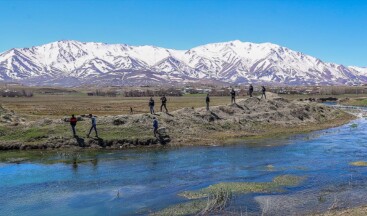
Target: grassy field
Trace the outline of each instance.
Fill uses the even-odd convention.
[[[129,114],[132,106],[134,113],[148,113],[149,111],[148,103],[149,99],[148,97],[108,97],[88,96],[84,94],[51,95],[41,95],[37,94],[33,97],[29,98],[1,98],[0,105],[9,110],[13,110],[18,114],[30,117],[53,117],[57,118],[74,114],[78,115],[91,113],[97,115],[110,115]],[[205,107],[205,95],[187,95],[189,96],[175,97],[168,97],[167,108],[172,111],[187,107],[192,108]],[[211,97],[211,106],[230,104],[230,97]],[[156,111],[159,111],[160,105],[160,101],[158,97],[155,97],[155,107]]]
[[[83,93],[71,93],[69,94],[49,95],[39,94],[35,94],[34,97],[26,98],[0,98],[0,104],[7,109],[15,111],[20,116],[34,118],[44,117],[53,118],[58,118],[75,114],[79,115],[92,113],[98,116],[109,115],[130,114],[130,107],[133,108],[134,114],[139,113],[145,113],[149,112],[148,102],[149,98],[147,97],[124,97],[120,96],[116,97],[111,97],[89,96]],[[169,111],[173,111],[187,107],[192,108],[205,107],[205,94],[197,94],[195,95],[187,95],[180,97],[168,97],[168,102],[167,104]],[[315,98],[326,97],[349,98],[367,96],[367,95],[290,95],[281,95],[281,96],[290,100],[304,98]],[[211,99],[211,106],[230,104],[230,96],[213,96]],[[367,105],[367,99],[350,100],[350,105]],[[160,101],[158,97],[155,97],[156,106],[155,107],[156,111],[159,111],[160,105]],[[237,98],[240,99],[245,97],[243,96]]]
[[[356,106],[367,106],[367,97],[360,97],[358,98],[350,98],[352,99],[342,101],[341,104],[345,105]]]

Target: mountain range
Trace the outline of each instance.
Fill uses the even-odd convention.
[[[223,83],[230,84],[267,83],[290,85],[350,85],[367,83],[367,68],[324,62],[317,58],[271,43],[257,43],[243,42],[238,40],[220,43],[214,43],[200,46],[187,50],[177,50],[151,46],[132,46],[124,44],[111,44],[65,40],[28,48],[12,49],[0,54],[0,81],[7,82],[17,82],[32,85],[57,85],[61,86],[102,85],[157,85],[181,83]]]

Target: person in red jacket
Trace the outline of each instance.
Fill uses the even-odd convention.
[[[73,114],[71,118],[70,119],[70,123],[73,133],[74,138],[76,136],[76,132],[75,128],[77,123],[77,119],[74,114]]]

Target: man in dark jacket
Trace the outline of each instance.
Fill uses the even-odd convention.
[[[206,110],[209,111],[209,107],[210,99],[209,94],[207,94],[206,99]]]
[[[266,100],[266,90],[264,86],[262,86],[262,93],[261,100],[263,97],[264,96]]]
[[[156,137],[158,128],[158,121],[155,116],[154,118],[153,116],[153,129],[154,137]]]
[[[155,102],[153,98],[151,97],[149,101],[149,105],[150,111],[151,114],[155,114],[154,109]]]
[[[231,93],[230,91],[231,97],[231,102],[232,104],[237,102],[235,100],[236,94],[236,93],[234,89],[232,87]]]
[[[249,89],[249,94],[251,98],[253,96],[253,92],[254,90],[252,84],[250,84]]]
[[[163,109],[162,108],[164,107],[166,111],[166,113],[168,113],[167,106],[166,108],[167,98],[164,96],[166,95],[163,95],[160,100],[161,100],[161,104],[160,111],[162,112]]]
[[[77,119],[73,113],[72,116],[69,121],[70,121],[71,128],[72,128],[73,135],[75,138],[76,134],[76,129],[75,128],[77,123]]]

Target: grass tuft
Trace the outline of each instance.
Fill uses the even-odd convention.
[[[367,166],[367,162],[363,161],[357,161],[355,162],[351,162],[350,165],[355,166]]]
[[[254,192],[259,193],[279,191],[282,187],[291,186],[289,187],[296,186],[302,182],[304,178],[302,177],[290,175],[283,175],[274,178],[272,182],[224,182],[212,185],[206,188],[201,189],[196,191],[186,191],[179,194],[181,196],[190,199],[195,199],[208,197],[212,193],[217,193],[224,189],[233,193],[239,194],[254,193]]]

